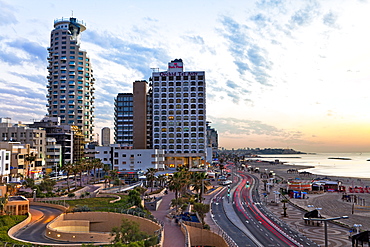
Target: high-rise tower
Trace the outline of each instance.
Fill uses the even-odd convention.
[[[54,28],[51,33],[48,61],[49,62],[48,69],[48,92],[47,96],[48,100],[47,108],[49,117],[60,117],[62,124],[77,126],[83,135],[86,142],[92,141],[93,137],[94,107],[94,81],[93,72],[90,59],[87,55],[86,51],[80,49],[80,34],[87,29],[84,23],[76,18],[65,18],[54,20]]]
[[[168,70],[163,72],[152,72],[153,87],[153,145],[154,149],[163,149],[166,153],[166,164],[170,167],[176,167],[180,165],[185,165],[190,167],[200,165],[202,161],[205,161],[206,155],[206,92],[205,71],[184,71],[182,59],[176,59],[168,63]]]

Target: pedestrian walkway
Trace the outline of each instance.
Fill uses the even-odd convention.
[[[155,211],[151,211],[154,217],[161,221],[164,225],[164,240],[163,247],[184,247],[185,243],[185,237],[181,230],[180,226],[175,222],[175,219],[169,218],[168,215],[170,211],[170,208],[171,200],[175,198],[174,192],[168,192],[168,194],[164,195],[163,195],[161,204],[160,204],[159,208]]]
[[[273,193],[269,193],[266,198],[263,199],[263,203],[266,205],[267,209],[273,213],[276,217],[278,219],[282,221],[290,227],[290,228],[295,230],[299,233],[304,235],[308,238],[313,241],[317,244],[321,246],[325,246],[325,239],[324,226],[322,223],[320,226],[314,225],[308,225],[304,223],[303,217],[305,212],[292,204],[286,203],[287,211],[287,217],[282,216],[283,210],[283,203],[280,202],[276,205],[272,205],[269,201],[275,201],[275,196]],[[351,243],[349,237],[349,231],[347,228],[339,226],[334,224],[328,223],[327,229],[328,231],[328,246],[332,247],[351,246]],[[330,197],[330,194],[324,197],[321,197],[321,200],[313,200],[317,203],[313,204],[319,206],[318,201],[324,201],[321,203],[329,203],[329,201],[333,200],[331,205],[336,205],[335,208],[330,208],[333,210],[338,210],[337,214],[341,212],[341,205],[337,203],[335,199]],[[303,207],[302,203],[306,204],[313,201],[305,199],[292,199],[292,203]],[[260,194],[265,193],[264,186],[261,181],[259,189]],[[272,189],[278,191],[280,186],[275,184]],[[318,197],[308,195],[313,199]],[[278,201],[282,199],[281,197]],[[344,222],[346,220],[341,220]]]

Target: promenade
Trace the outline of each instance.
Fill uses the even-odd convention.
[[[349,227],[351,227],[355,224],[362,224],[361,230],[366,230],[370,229],[370,213],[366,212],[356,211],[352,215],[352,203],[348,202],[342,201],[342,193],[334,192],[326,192],[321,194],[308,194],[308,199],[297,199],[291,198],[289,203],[286,204],[288,217],[282,217],[283,210],[281,201],[276,207],[268,203],[267,202],[267,207],[271,212],[275,214],[277,218],[283,221],[291,227],[309,238],[313,241],[320,245],[324,245],[324,225],[318,226],[306,225],[303,220],[304,210],[311,211],[316,208],[321,208],[320,213],[324,218],[328,218],[344,216],[349,216],[349,219],[342,219],[336,221],[348,226],[348,227],[344,227],[329,223],[328,224],[328,234],[329,246],[333,247],[346,246],[352,246],[349,237],[351,233]],[[292,166],[282,165],[272,165],[259,163],[258,166],[261,170],[268,169],[268,171],[273,170],[278,177],[286,179],[299,176],[298,174],[294,175],[285,172]],[[286,184],[274,184],[269,195],[263,199],[266,202],[275,201],[275,195],[272,191],[280,191],[280,188],[286,188]],[[330,176],[330,180],[341,180],[347,187],[356,181],[361,182],[355,178],[345,178]],[[367,202],[370,202],[370,194],[364,193],[357,193],[362,198]],[[265,193],[261,180],[259,190],[260,194]],[[252,174],[259,178],[259,174],[257,172]],[[367,183],[369,181],[360,181],[363,183]],[[314,208],[307,206],[312,204]],[[312,176],[318,177],[316,174]],[[296,168],[301,168],[297,166]]]

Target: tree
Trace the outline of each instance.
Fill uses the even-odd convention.
[[[53,190],[54,186],[56,183],[56,181],[55,180],[51,180],[48,176],[45,176],[38,186],[39,186],[39,190],[40,192],[43,191],[51,192]]]
[[[150,183],[151,189],[152,192],[153,190],[153,184],[156,179],[155,174],[157,171],[157,169],[152,168],[148,168],[146,174],[145,172],[146,178],[146,180]]]
[[[127,219],[122,219],[122,225],[118,227],[114,227],[111,232],[111,236],[113,236],[112,244],[120,243],[125,244],[142,240],[146,239],[150,236],[149,235],[142,231],[140,231],[139,224],[135,222],[131,221]]]
[[[97,174],[96,170],[102,168],[103,168],[104,164],[102,163],[101,159],[96,158],[91,160],[92,168],[94,172],[93,175],[94,173],[94,183],[96,182],[97,178]]]
[[[67,176],[66,181],[67,181],[67,185],[68,193],[70,192],[69,175],[71,174],[73,168],[71,163],[69,162],[64,164],[63,164],[61,168],[61,170],[65,172]]]
[[[5,215],[6,213],[5,211],[6,205],[8,201],[8,194],[4,195],[6,196],[0,198],[0,215]]]
[[[26,162],[26,169],[27,173],[26,177],[29,177],[30,175],[30,166],[32,166],[32,162],[34,162],[35,161],[37,157],[35,156],[33,152],[29,154],[27,154],[25,155],[25,159],[24,159]]]
[[[203,172],[193,172],[191,176],[191,185],[193,186],[193,190],[194,190],[198,193],[199,197],[199,201],[201,204],[203,197],[204,187],[209,185],[210,184],[208,180],[206,180],[207,178],[207,173]]]
[[[287,211],[286,213],[287,210],[286,203],[290,201],[287,199],[282,199],[281,202],[283,202],[283,215],[282,213],[283,217],[287,217]]]
[[[108,164],[104,164],[103,167],[104,174],[104,178],[105,188],[107,188],[107,182],[110,181],[110,178],[108,174],[109,174],[110,169],[110,165]]]
[[[132,190],[130,190],[128,196],[128,202],[131,203],[131,204],[141,208],[142,207],[141,203],[141,199],[140,192],[134,189]]]
[[[204,223],[205,214],[209,212],[210,208],[210,205],[208,204],[198,203],[194,203],[193,208],[194,212],[195,210],[201,218],[203,226],[204,226],[205,222]]]
[[[22,185],[26,188],[33,188],[35,185],[35,180],[31,178],[26,178],[22,183]]]
[[[167,180],[167,176],[163,174],[159,175],[157,178],[158,183],[159,181],[159,186],[162,187],[164,187]]]

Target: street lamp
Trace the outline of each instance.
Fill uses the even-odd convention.
[[[360,227],[362,227],[362,224],[355,224],[353,225],[356,229],[356,234],[359,234]]]
[[[325,218],[326,219],[320,218],[308,218],[304,217],[303,219],[305,220],[312,221],[320,221],[324,222],[324,226],[325,242],[325,247],[328,247],[328,243],[327,226],[327,222],[333,220],[343,219],[347,219],[350,217],[346,216],[339,216],[341,217]]]

